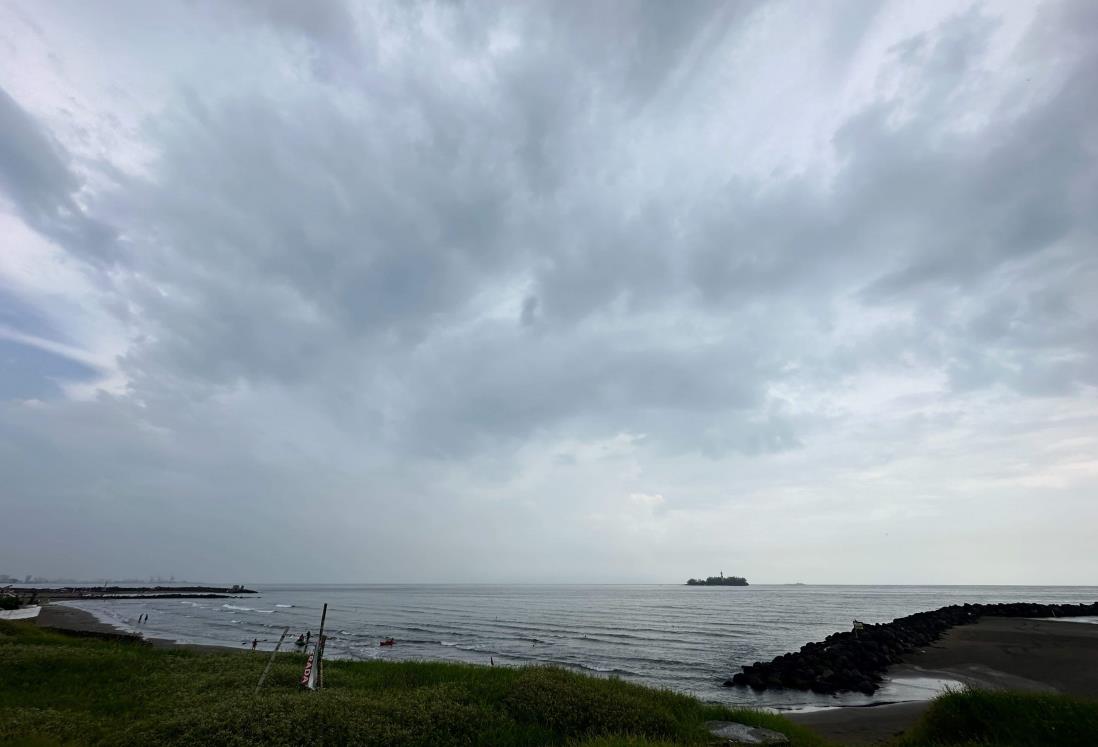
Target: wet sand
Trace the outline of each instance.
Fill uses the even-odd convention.
[[[43,606],[36,620],[37,625],[41,627],[64,631],[82,633],[92,633],[108,635],[127,635],[125,631],[100,621],[91,613],[77,608],[54,604],[48,604]]]
[[[90,635],[95,637],[114,638],[121,640],[130,639],[160,648],[182,648],[193,651],[212,652],[241,651],[247,649],[224,646],[189,644],[181,644],[169,639],[149,637],[131,633],[98,620],[93,614],[84,610],[59,604],[44,605],[35,622],[40,627],[81,635]]]
[[[1088,697],[1098,697],[1098,624],[988,617],[974,624],[954,627],[940,640],[926,649],[909,656],[904,663],[890,668],[887,676],[894,678],[913,676],[953,679],[973,687],[996,690],[1008,689],[1035,692],[1057,692]],[[840,744],[859,745],[875,744],[887,741],[914,723],[929,705],[924,702],[894,704],[857,708],[844,708],[788,715],[791,719]]]

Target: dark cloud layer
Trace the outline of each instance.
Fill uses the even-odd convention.
[[[793,89],[776,47],[798,6],[652,3],[551,6],[430,5],[391,7],[256,2],[188,5],[171,10],[211,37],[224,77],[204,78],[155,56],[137,28],[121,39],[148,52],[159,101],[136,129],[142,156],[89,159],[57,140],[49,118],[0,88],[0,185],[12,215],[43,236],[85,280],[128,341],[115,362],[123,385],[77,400],[32,383],[58,376],[55,362],[29,355],[5,378],[0,466],[13,475],[1,504],[43,532],[69,509],[96,532],[148,546],[159,525],[172,524],[161,561],[211,575],[213,545],[233,544],[232,563],[270,579],[292,565],[263,566],[264,548],[298,531],[288,515],[312,505],[343,522],[330,538],[341,578],[387,579],[385,552],[407,578],[432,577],[431,563],[408,559],[431,542],[460,558],[483,523],[509,517],[489,546],[504,554],[547,525],[514,578],[577,578],[578,566],[555,565],[559,547],[587,544],[610,578],[630,578],[632,535],[696,564],[721,555],[717,539],[693,542],[733,511],[756,510],[760,536],[774,534],[768,511],[791,505],[802,516],[844,517],[843,500],[865,500],[851,475],[891,475],[882,527],[910,513],[943,511],[964,484],[973,526],[991,501],[1013,501],[1020,481],[992,496],[982,487],[989,464],[1023,458],[979,412],[1030,413],[1023,434],[1067,426],[1056,412],[1092,406],[1098,371],[1096,281],[1098,100],[1089,92],[1098,70],[1094,11],[1085,3],[1049,3],[1014,41],[1003,41],[1009,23],[990,6],[940,18],[924,28],[895,32],[885,8],[869,16],[855,4],[824,16],[802,43],[833,91]],[[1063,502],[1094,481],[1076,459],[1051,448],[1032,485],[1060,484]],[[967,433],[981,444],[969,470],[944,483],[942,444]],[[475,578],[494,567],[489,550],[455,566],[454,579]],[[1094,433],[1086,418],[1058,436],[1065,449]],[[105,569],[125,566],[104,541],[89,552]],[[799,94],[769,98],[752,69]],[[870,94],[844,100],[846,80],[868,80]],[[917,580],[921,562],[914,548],[899,576]],[[165,49],[186,48],[189,39],[161,30]],[[35,551],[24,543],[0,561],[25,562]],[[866,56],[887,33],[896,38],[869,64]],[[49,296],[23,289],[28,301],[49,309]],[[775,153],[767,129],[789,137]],[[965,578],[996,579],[987,565]],[[803,121],[825,111],[833,124]]]
[[[0,130],[4,136],[0,141],[0,179],[5,193],[28,224],[48,235],[89,255],[100,255],[111,238],[109,229],[101,223],[86,216],[75,197],[81,184],[70,169],[64,152],[41,126],[4,90],[0,88]]]

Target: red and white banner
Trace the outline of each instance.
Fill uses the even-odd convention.
[[[314,664],[316,650],[314,647],[314,651],[308,655],[301,681],[301,685],[310,689],[316,689],[316,671]]]

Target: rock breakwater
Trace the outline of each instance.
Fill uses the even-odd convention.
[[[768,662],[754,662],[722,684],[726,686],[744,686],[759,690],[778,688],[809,690],[822,694],[854,691],[869,694],[875,692],[889,666],[901,662],[904,656],[939,639],[946,631],[955,626],[972,623],[985,616],[1047,618],[1098,615],[1098,602],[1091,604],[1050,604],[1018,603],[953,605],[896,619],[890,623],[857,625],[854,631],[834,633],[820,642],[808,643],[797,652],[786,653]]]

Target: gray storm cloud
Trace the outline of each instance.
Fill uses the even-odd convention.
[[[9,49],[0,79],[0,182],[7,257],[0,266],[0,378],[0,509],[27,530],[0,545],[0,571],[315,580],[675,580],[721,566],[761,580],[921,582],[1080,582],[1098,570],[1082,528],[1098,519],[1098,480],[1096,198],[1098,15],[1088,3],[1052,2],[1031,13],[990,4],[904,16],[891,7],[693,4],[374,5],[251,3],[120,4],[110,20],[83,6],[12,4],[1,27]],[[57,364],[81,347],[108,372]],[[76,299],[95,316],[74,314],[57,299]]]

